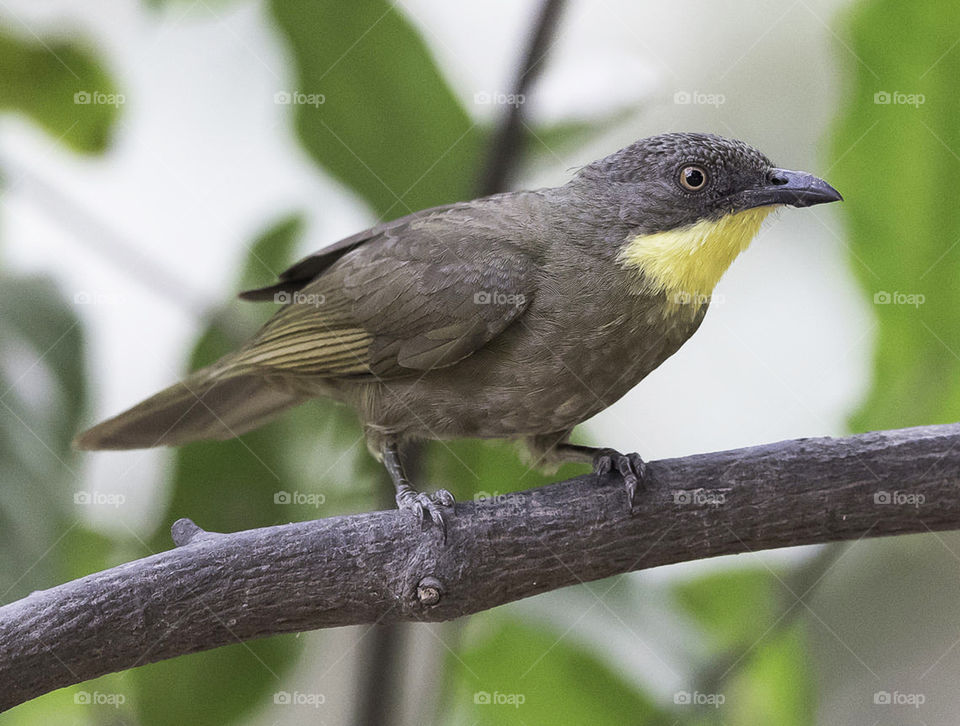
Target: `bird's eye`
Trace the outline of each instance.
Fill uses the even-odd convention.
[[[680,174],[680,184],[686,189],[692,191],[698,191],[704,188],[707,183],[707,172],[701,167],[693,165],[682,167]]]

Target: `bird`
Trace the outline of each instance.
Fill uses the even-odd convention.
[[[705,133],[668,133],[647,137],[579,169],[567,183],[556,187],[503,193],[421,210],[352,235],[298,261],[267,286],[240,293],[242,300],[279,302],[281,307],[245,344],[178,383],[78,435],[73,444],[81,450],[127,449],[182,445],[196,440],[232,438],[259,427],[285,410],[320,396],[351,406],[360,418],[369,452],[384,465],[395,488],[398,508],[413,513],[425,528],[435,523],[446,536],[446,516],[454,512],[454,497],[444,488],[428,494],[415,487],[404,468],[404,452],[409,442],[469,438],[520,440],[536,461],[547,466],[569,461],[591,464],[597,476],[620,475],[630,507],[649,472],[641,455],[571,443],[573,428],[613,404],[671,356],[699,329],[718,281],[775,209],[842,201],[841,193],[813,174],[780,168],[748,143]]]

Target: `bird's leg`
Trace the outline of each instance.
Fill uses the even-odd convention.
[[[627,494],[628,506],[632,507],[637,488],[643,482],[647,475],[647,466],[638,453],[623,454],[611,448],[590,447],[563,442],[556,446],[554,455],[560,460],[586,462],[591,463],[598,478],[602,477],[614,470],[620,474],[623,480]]]
[[[417,491],[410,483],[405,472],[396,440],[388,439],[382,444],[381,452],[383,463],[396,489],[396,501],[399,509],[403,511],[412,511],[422,523],[428,517],[439,526],[444,540],[446,540],[446,525],[443,515],[443,509],[451,509],[455,502],[453,495],[445,489],[438,490],[432,495]]]

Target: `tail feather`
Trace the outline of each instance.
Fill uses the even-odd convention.
[[[130,409],[83,432],[74,439],[74,447],[81,450],[132,449],[179,445],[198,440],[211,439],[222,440],[232,438],[262,425],[283,411],[304,401],[304,395],[271,385],[262,375],[232,372],[221,364],[198,370],[182,381],[158,393]]]

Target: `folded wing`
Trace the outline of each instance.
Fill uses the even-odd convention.
[[[236,370],[254,369],[270,373],[332,377],[397,377],[451,365],[488,343],[524,313],[533,296],[532,263],[525,246],[511,240],[495,210],[475,203],[386,226],[330,261],[314,256],[298,263],[276,286],[262,290],[279,290],[291,300],[232,360]],[[321,270],[319,275],[304,284],[301,275],[310,267]],[[290,281],[300,279],[295,288]]]

